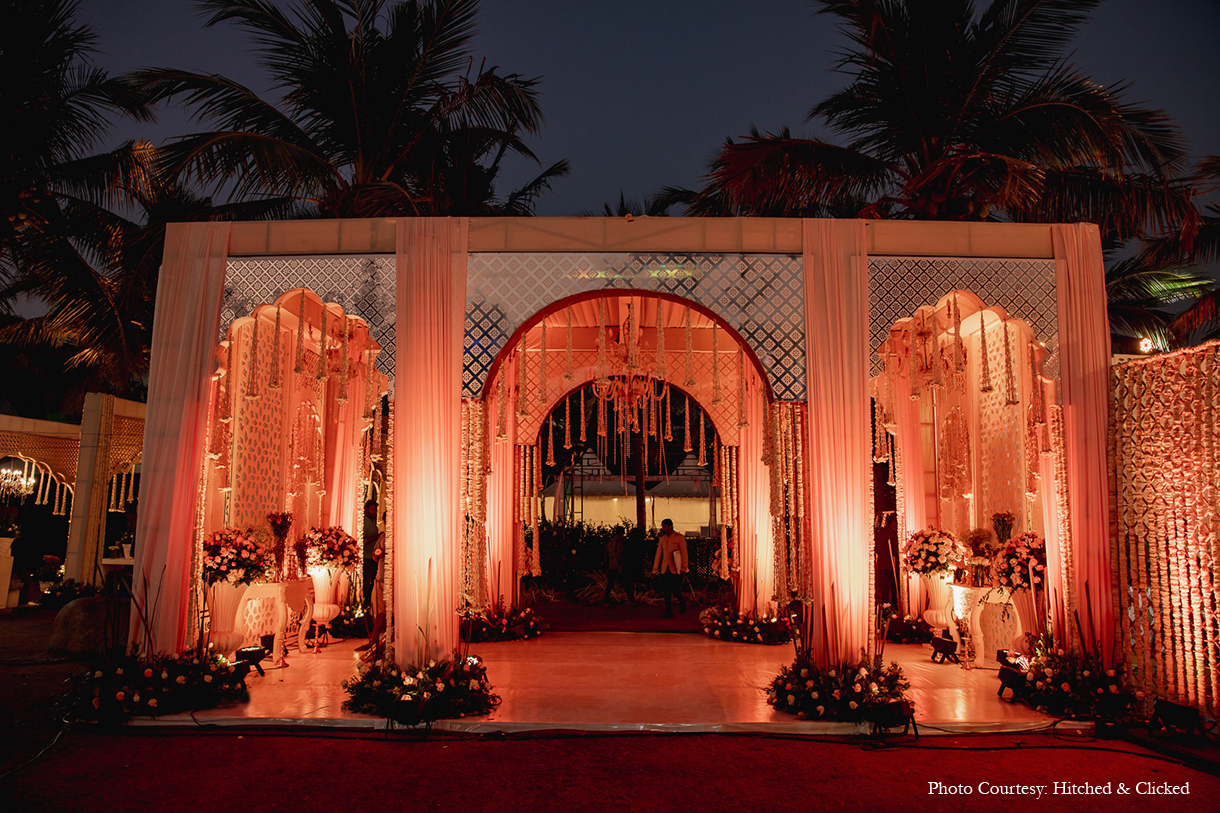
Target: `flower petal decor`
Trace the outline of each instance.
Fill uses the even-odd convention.
[[[341,527],[333,526],[323,529],[312,528],[303,536],[308,547],[307,564],[336,567],[342,569],[352,569],[360,560],[360,551],[357,541]]]
[[[226,527],[212,533],[203,541],[202,577],[207,586],[226,581],[235,585],[248,585],[262,578],[268,569],[265,548],[257,542],[252,531]]]
[[[905,542],[902,550],[903,562],[910,571],[923,575],[945,572],[958,565],[965,557],[965,547],[950,533],[932,528],[913,532]]]
[[[1045,584],[1047,556],[1045,540],[1035,533],[1025,532],[1010,540],[998,555],[995,565],[999,585],[1011,591],[1029,589],[1031,585],[1040,590]]]

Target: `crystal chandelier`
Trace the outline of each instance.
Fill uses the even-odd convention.
[[[12,467],[0,470],[0,498],[7,500],[11,497],[15,497],[20,500],[32,493],[35,485],[35,479],[31,474],[27,474],[27,469]]]

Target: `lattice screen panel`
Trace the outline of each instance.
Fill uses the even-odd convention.
[[[1022,518],[1025,507],[1025,479],[1023,425],[1024,412],[1019,404],[1007,405],[1005,352],[1002,328],[988,331],[988,358],[993,390],[987,393],[978,392],[979,434],[978,442],[981,482],[981,500],[976,514],[979,524],[987,528],[990,524],[989,518],[996,512],[1009,511]],[[1014,376],[1020,375],[1024,344],[1016,341],[1014,335],[1012,344]],[[1020,532],[1026,526],[1018,521],[1015,532]],[[977,353],[978,339],[972,336],[972,344]]]
[[[353,256],[232,258],[228,261],[223,296],[219,339],[223,339],[231,322],[237,318],[250,315],[257,305],[273,302],[286,291],[296,288],[307,288],[318,294],[324,302],[338,303],[348,315],[361,317],[368,323],[370,332],[382,349],[376,361],[375,367],[393,381],[394,371],[396,323],[396,265],[394,256]]]
[[[688,299],[709,309],[745,338],[765,368],[776,397],[785,401],[805,398],[804,307],[801,257],[782,255],[585,253],[483,253],[469,255],[463,396],[479,396],[492,362],[516,329],[538,311],[556,301],[579,293],[607,289],[629,289],[659,291]]]
[[[896,320],[907,317],[922,305],[935,304],[940,297],[956,289],[971,291],[989,305],[1001,305],[1011,318],[1021,318],[1033,328],[1036,338],[1046,345],[1051,354],[1044,368],[1048,376],[1058,379],[1058,330],[1054,260],[881,257],[870,257],[869,262],[869,286],[872,363],[872,376],[881,372],[881,361],[876,352]]]

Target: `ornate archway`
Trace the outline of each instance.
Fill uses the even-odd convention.
[[[584,428],[586,433],[606,433],[605,411],[618,410],[621,418],[613,423],[654,444],[665,431],[663,413],[677,392],[699,405],[699,415],[707,414],[709,428],[720,441],[712,454],[720,484],[722,576],[736,576],[739,601],[753,606],[773,599],[770,477],[763,463],[772,398],[765,371],[751,346],[721,318],[694,302],[650,291],[601,290],[556,301],[522,323],[499,353],[483,388],[483,397],[464,400],[465,426],[482,428],[467,434],[468,442],[482,448],[465,455],[463,482],[468,519],[462,559],[464,599],[475,605],[515,586],[522,573],[540,573],[539,553],[525,542],[527,528],[535,540],[539,516],[540,470],[547,453],[545,418],[573,392],[586,392],[586,384],[600,394],[597,425]],[[489,473],[480,494],[479,470]]]

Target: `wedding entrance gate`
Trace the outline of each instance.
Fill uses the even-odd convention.
[[[224,326],[295,288],[306,288],[367,324],[370,338],[383,348],[375,367],[391,379],[393,425],[386,469],[391,557],[389,578],[399,661],[447,652],[457,641],[456,609],[463,594],[478,601],[493,573],[512,584],[523,568],[518,474],[524,474],[529,422],[564,394],[568,308],[573,316],[572,377],[609,378],[586,341],[577,360],[576,327],[597,333],[589,302],[636,303],[636,351],[685,381],[685,312],[709,325],[706,378],[691,386],[722,390],[717,421],[727,450],[736,436],[738,564],[753,569],[760,601],[794,594],[820,607],[830,629],[823,644],[830,659],[848,659],[871,643],[872,551],[870,360],[895,321],[953,290],[970,291],[1034,327],[1057,355],[1064,412],[1064,510],[1058,544],[1071,546],[1069,582],[1093,581],[1095,630],[1113,629],[1105,525],[1105,377],[1108,349],[1097,231],[1087,226],[722,219],[485,218],[198,224],[170,227],[158,296],[145,449],[145,485],[137,544],[141,607],[159,607],[151,625],[154,648],[172,652],[186,644],[188,599],[202,526],[198,488],[206,454],[214,348]]]

